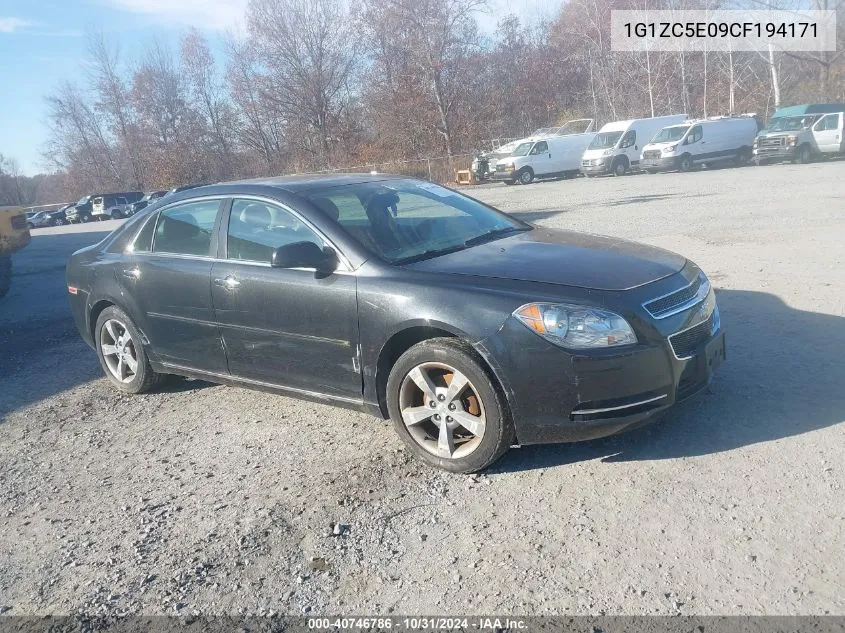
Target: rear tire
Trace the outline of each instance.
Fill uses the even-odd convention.
[[[458,339],[437,338],[424,341],[412,347],[399,357],[389,375],[386,390],[388,409],[396,432],[415,457],[428,464],[454,473],[473,473],[488,467],[507,451],[515,436],[514,429],[505,399],[497,388],[472,347]],[[462,386],[453,391],[451,387],[454,380],[459,380]]]
[[[99,361],[106,376],[115,387],[127,393],[138,394],[150,391],[163,380],[164,375],[153,371],[142,343],[142,337],[127,314],[115,306],[111,306],[102,311],[98,318],[93,332]]]
[[[0,256],[0,297],[4,296],[10,289],[13,272],[11,256]]]

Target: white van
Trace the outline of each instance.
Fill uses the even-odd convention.
[[[609,123],[603,126],[582,156],[580,171],[586,176],[609,174],[621,176],[633,168],[639,168],[642,148],[656,133],[666,126],[685,121],[688,117],[685,113],[658,117],[620,121]]]
[[[581,156],[594,137],[595,132],[524,139],[507,157],[501,158],[496,162],[492,178],[510,184],[516,183],[529,184],[536,178],[574,175],[578,173]]]
[[[650,173],[667,170],[688,171],[696,165],[706,164],[710,165],[730,161],[738,165],[748,162],[752,156],[752,146],[758,131],[758,124],[754,116],[716,117],[708,119],[688,121],[664,128],[643,148],[641,168]]]

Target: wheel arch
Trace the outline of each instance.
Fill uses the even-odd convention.
[[[506,393],[498,374],[483,353],[478,350],[477,346],[472,344],[471,338],[464,332],[444,323],[410,323],[392,334],[381,347],[375,366],[375,377],[374,384],[378,407],[384,420],[390,418],[387,406],[387,383],[390,372],[398,358],[409,349],[415,345],[424,341],[439,338],[452,338],[463,342],[473,349],[482,368],[487,371],[494,385],[504,397]]]

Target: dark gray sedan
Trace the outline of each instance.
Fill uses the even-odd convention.
[[[67,283],[73,314],[83,338],[96,350],[107,378],[120,390],[138,394],[156,386],[168,373],[267,390],[363,410],[392,419],[399,436],[422,461],[454,472],[472,472],[488,466],[512,445],[581,440],[609,435],[648,421],[707,385],[726,350],[713,290],[703,271],[683,257],[660,249],[610,238],[534,227],[450,189],[413,179],[382,175],[278,178],[205,186],[166,196],[129,220],[101,243],[75,253],[67,266]]]

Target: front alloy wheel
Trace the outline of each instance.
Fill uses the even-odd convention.
[[[396,431],[411,452],[422,461],[451,472],[470,473],[484,469],[506,452],[515,436],[507,401],[495,384],[476,351],[465,342],[452,338],[434,338],[414,345],[397,359],[390,372],[386,386],[387,406]]]
[[[483,438],[486,427],[486,418],[483,406],[469,378],[455,368],[443,363],[431,362],[418,365],[408,373],[401,384],[399,398],[401,415],[410,435],[419,446],[433,455],[447,459],[465,457],[477,449]]]

